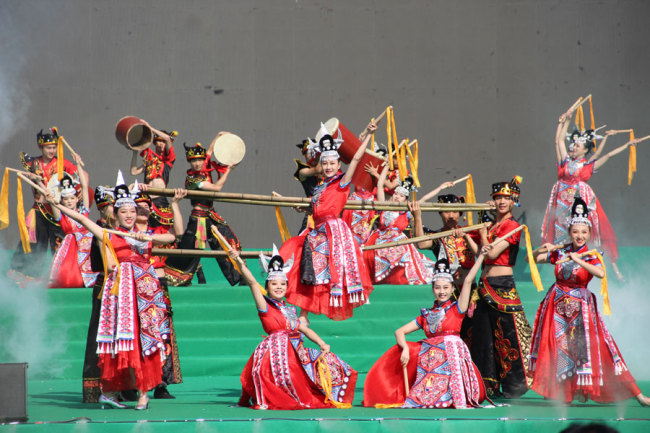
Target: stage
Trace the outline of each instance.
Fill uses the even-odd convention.
[[[650,428],[650,408],[641,408],[634,398],[611,406],[588,403],[565,406],[543,399],[531,390],[518,400],[496,400],[502,406],[465,410],[441,409],[374,409],[361,407],[365,374],[376,359],[394,343],[393,330],[417,316],[419,308],[432,302],[431,288],[422,286],[377,286],[369,304],[359,310],[353,319],[343,322],[334,322],[318,317],[312,318],[312,326],[334,350],[360,372],[353,409],[289,411],[266,411],[235,407],[240,391],[238,374],[261,338],[262,331],[248,287],[228,287],[213,261],[204,260],[208,284],[171,288],[184,383],[168,387],[176,400],[151,400],[149,411],[101,409],[99,404],[84,404],[81,400],[81,374],[90,306],[90,291],[86,289],[69,289],[11,288],[13,299],[29,296],[31,308],[47,317],[41,322],[48,329],[34,345],[39,345],[40,357],[30,361],[28,387],[28,422],[0,426],[0,431],[19,432],[80,432],[84,433],[130,431],[217,432],[299,430],[303,432],[403,432],[424,428],[429,431],[456,432],[478,430],[482,432],[521,432],[535,428],[535,433],[558,432],[572,423],[604,422],[622,432],[637,432]],[[534,291],[524,259],[519,257],[516,278],[529,320],[533,321],[536,308],[545,293]],[[650,382],[642,378],[648,371],[631,361],[637,353],[626,343],[628,336],[614,328],[613,333],[644,394],[650,393]],[[616,320],[624,319],[630,325],[642,319],[623,315],[620,288],[626,286],[612,279],[610,283],[613,317],[606,320],[616,328]],[[13,323],[27,324],[17,319],[20,301],[5,306],[0,324],[24,339],[32,338],[35,330],[21,335],[21,330],[8,328]],[[649,256],[650,249],[630,249],[623,249],[622,271],[629,274]],[[5,344],[0,350],[0,362],[18,362]],[[552,268],[548,265],[541,273],[546,288],[552,280]],[[257,265],[257,261],[249,260],[249,266]],[[590,288],[598,294],[598,285]],[[412,341],[422,336],[413,335]]]

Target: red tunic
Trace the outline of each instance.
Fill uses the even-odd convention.
[[[315,229],[308,230],[290,239],[281,246],[280,253],[285,262],[293,257],[296,262],[288,273],[288,281],[287,300],[291,303],[316,314],[325,314],[330,318],[336,320],[345,320],[353,315],[353,309],[364,304],[373,288],[370,277],[359,246],[355,241],[349,226],[339,217],[346,203],[349,192],[349,184],[341,185],[340,181],[342,173],[328,180],[317,187],[312,198]],[[311,256],[304,259],[302,250],[307,244],[311,251]],[[304,283],[305,278],[309,278],[311,283]],[[314,267],[306,272],[306,267]]]
[[[163,180],[168,185],[169,173],[174,164],[176,156],[173,146],[165,149],[162,155],[158,154],[150,147],[140,152],[144,165],[144,182],[147,183],[154,179],[159,178]]]
[[[400,285],[426,284],[431,283],[433,262],[420,253],[413,244],[364,251],[364,258],[373,278],[373,283]],[[378,229],[373,231],[365,245],[374,245],[406,239],[406,235],[402,232],[409,226],[411,216],[409,212],[383,211],[380,215]]]
[[[484,265],[494,265],[514,267],[519,249],[519,244],[521,236],[521,232],[517,232],[505,240],[510,244],[496,259],[488,259],[487,256],[484,260]],[[488,230],[488,242],[492,242],[498,238],[505,235],[520,226],[511,215],[510,217],[498,223],[495,223],[490,226]]]
[[[93,235],[85,227],[64,215],[61,215],[60,224],[63,231],[66,235],[64,239],[54,255],[50,271],[49,284],[49,288],[69,288],[92,287],[97,277],[98,273],[91,270],[90,253],[93,240]],[[83,207],[80,211],[83,215],[88,216],[90,212]]]
[[[570,242],[567,231],[568,226],[571,216],[571,209],[576,191],[586,203],[589,210],[589,218],[592,223],[592,240],[598,247],[600,244],[614,263],[618,257],[617,240],[613,229],[596,195],[587,183],[594,173],[594,161],[588,163],[586,159],[572,160],[568,157],[558,165],[558,180],[552,189],[542,227],[542,237],[544,242],[556,244],[565,244]]]
[[[364,386],[364,406],[369,407],[388,405],[394,407],[451,407],[462,408],[478,406],[485,398],[485,390],[481,376],[471,359],[468,348],[459,336],[460,330],[465,313],[458,311],[457,302],[448,301],[442,305],[435,304],[432,309],[422,309],[415,322],[425,333],[426,339],[416,343],[408,342],[410,358],[406,369],[409,383],[409,395],[405,393],[403,368],[400,361],[402,350],[398,345],[393,346],[373,365],[368,373]]]
[[[321,351],[306,348],[302,343],[302,334],[298,331],[299,323],[294,307],[288,305],[284,302],[273,301],[267,298],[267,310],[258,312],[263,328],[268,335],[257,347],[241,374],[242,392],[241,404],[248,406],[252,400],[252,407],[258,409],[294,410],[299,409],[330,408],[335,407],[330,401],[326,403],[324,391],[320,384],[321,377],[315,362],[321,355]],[[331,374],[332,388],[330,398],[343,403],[352,403],[357,372],[331,352],[324,356]]]
[[[555,265],[556,280],[541,303],[536,316],[530,355],[529,374],[533,379],[532,389],[544,397],[570,402],[575,397],[580,395],[602,403],[622,400],[638,395],[640,391],[628,369],[617,346],[599,314],[595,295],[586,288],[593,276],[583,267],[572,261],[557,263],[560,259],[567,257],[572,250],[571,245],[550,254],[550,262]],[[593,255],[582,259],[592,265],[600,266],[599,260]],[[586,245],[575,252],[582,253],[588,250]]]
[[[132,389],[149,390],[161,383],[164,357],[162,340],[169,336],[169,320],[159,280],[145,256],[151,249],[151,242],[136,242],[117,235],[111,235],[111,241],[119,262],[120,277],[117,295],[112,294],[117,268],[109,275],[103,289],[98,334],[97,336],[101,385],[103,391],[118,391]]]

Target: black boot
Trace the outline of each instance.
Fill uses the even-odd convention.
[[[172,395],[168,392],[167,387],[165,384],[160,384],[154,388],[154,392],[153,397],[155,399],[175,399],[175,396]]]

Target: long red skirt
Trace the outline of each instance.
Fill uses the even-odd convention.
[[[568,341],[568,348],[584,344],[589,352],[593,374],[579,378],[580,374],[572,373],[562,375],[568,377],[558,377],[558,356],[569,356],[558,347],[559,332],[556,325],[565,321],[560,317],[556,320],[556,308],[560,303],[563,310],[567,310],[564,299],[557,296],[553,287],[541,303],[536,316],[533,335],[529,373],[533,378],[532,389],[547,398],[570,402],[577,396],[589,398],[596,402],[605,403],[628,399],[639,394],[640,390],[628,369],[617,346],[606,327],[598,311],[594,294],[586,289],[586,300],[581,302],[583,309],[587,309],[589,326],[585,333],[570,331],[564,336]],[[560,363],[565,366],[566,360]],[[584,341],[586,333],[588,340]]]
[[[147,391],[152,389],[162,382],[162,363],[160,351],[156,351],[146,357],[142,354],[139,334],[135,334],[133,350],[119,352],[115,355],[107,354],[100,354],[98,364],[101,373],[100,378],[100,385],[103,392],[108,392],[130,390],[134,389]],[[137,306],[137,302],[134,302],[134,316],[138,322],[138,330],[140,326]]]

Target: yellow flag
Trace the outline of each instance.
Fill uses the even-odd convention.
[[[58,180],[61,181],[63,177],[64,165],[64,158],[63,137],[59,136],[57,143],[57,170]]]
[[[466,181],[466,196],[465,203],[476,203],[476,199],[472,175],[468,173],[468,178]],[[468,225],[473,225],[473,215],[472,211],[467,211],[467,217]]]
[[[22,247],[25,254],[31,253],[31,247],[29,239],[29,233],[26,225],[22,189],[22,182],[19,176],[17,179],[17,219]]]
[[[330,403],[337,408],[342,409],[346,409],[351,408],[351,404],[339,402],[331,399],[332,385],[332,381],[331,372],[330,368],[325,359],[325,355],[321,354],[316,362],[317,366],[319,379],[321,387],[325,395],[324,403]]]
[[[0,230],[7,228],[10,222],[8,202],[9,200],[9,168],[6,168],[3,177],[2,182],[2,186],[0,192]]]
[[[629,148],[628,171],[628,176],[627,183],[629,187],[631,185],[634,174],[637,170],[636,161],[636,145],[631,145]],[[630,132],[630,141],[635,139],[634,131],[632,129]]]
[[[527,255],[531,273],[531,278],[533,283],[537,289],[538,292],[543,290],[543,286],[541,281],[541,277],[532,253],[533,251],[528,228],[525,224],[524,226],[525,238],[527,253]]]
[[[604,260],[601,254],[596,251],[595,253],[602,266],[604,272],[604,276],[601,280],[601,290],[600,292],[603,298],[603,313],[606,315],[611,315],[611,309],[608,292],[607,276],[605,264]]]
[[[275,212],[278,226],[283,243],[284,242],[291,238],[290,233],[281,209],[278,205],[275,208]]]

